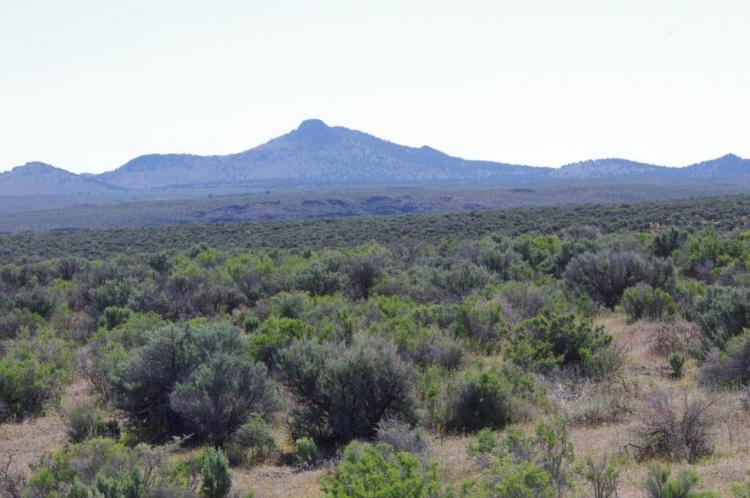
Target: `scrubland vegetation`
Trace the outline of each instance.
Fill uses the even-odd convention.
[[[745,231],[748,198],[724,199],[597,208],[593,206],[454,215],[315,222],[295,232],[293,223],[259,226],[270,237],[248,236],[252,226],[189,227],[4,238],[0,280],[0,495],[14,497],[195,497],[256,496],[395,497],[750,497],[750,390],[750,232]],[[355,229],[337,234],[334,245],[325,238],[343,225]],[[134,242],[126,252],[117,242],[130,233]]]

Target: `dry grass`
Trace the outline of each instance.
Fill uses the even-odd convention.
[[[0,424],[0,458],[3,463],[12,458],[11,469],[17,472],[28,472],[30,464],[38,460],[45,452],[62,447],[66,441],[66,429],[64,419],[61,415],[61,411],[90,397],[87,385],[83,380],[77,378],[74,383],[68,387],[59,407],[50,409],[46,414],[35,419],[16,424]]]
[[[288,466],[278,466],[264,465],[250,470],[236,469],[233,474],[233,490],[243,495],[252,489],[257,498],[284,498],[288,497],[313,498],[321,496],[319,480],[326,474],[327,469],[320,469],[300,471]]]

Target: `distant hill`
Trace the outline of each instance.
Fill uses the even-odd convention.
[[[547,169],[480,161],[470,161],[449,156],[429,147],[414,148],[395,144],[361,132],[341,127],[330,127],[319,120],[306,120],[297,129],[267,143],[241,153],[222,156],[166,155],[149,155],[135,158],[116,170],[98,176],[105,182],[128,188],[158,188],[180,186],[202,186],[244,183],[273,183],[310,186],[355,186],[365,184],[401,184],[422,182],[455,180],[466,181],[532,179],[543,175]]]
[[[559,178],[596,178],[600,179],[619,178],[662,178],[676,175],[677,168],[671,168],[636,162],[623,159],[613,158],[608,159],[603,159],[584,161],[563,166],[557,170],[551,172],[550,175]]]
[[[427,146],[417,148],[398,145],[362,132],[338,126],[332,128],[316,118],[302,122],[297,129],[254,148],[239,153],[220,156],[203,156],[184,154],[154,154],[137,157],[113,171],[97,175],[78,175],[40,163],[30,163],[0,175],[0,195],[70,195],[82,193],[142,192],[146,191],[236,188],[300,187],[310,189],[327,187],[402,186],[434,184],[516,185],[531,186],[558,183],[563,180],[579,181],[583,180],[612,181],[628,180],[651,181],[675,180],[686,181],[722,181],[733,178],[750,178],[750,160],[731,155],[681,168],[676,168],[640,163],[618,158],[592,160],[566,165],[560,168],[539,167],[471,160],[453,157]]]
[[[11,196],[36,195],[56,195],[107,194],[124,190],[122,188],[106,184],[94,176],[78,175],[56,167],[40,162],[32,162],[14,168],[6,173],[0,174],[0,195]]]
[[[690,178],[720,178],[743,177],[750,175],[750,160],[741,158],[733,154],[729,154],[716,159],[707,161],[686,167],[681,169],[680,173],[685,177]]]

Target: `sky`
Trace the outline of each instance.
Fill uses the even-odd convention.
[[[732,153],[750,158],[750,3],[746,0],[243,0],[108,0],[0,0],[0,171],[37,159],[78,173],[110,171],[140,154],[173,152],[219,154],[243,151],[293,129],[304,119],[317,118],[409,146],[429,145],[456,156],[524,164],[556,166],[589,158],[620,157],[676,167]]]

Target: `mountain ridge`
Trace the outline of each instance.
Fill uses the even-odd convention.
[[[682,167],[669,167],[615,158],[596,159],[567,164],[558,168],[466,159],[449,155],[430,146],[412,147],[397,144],[363,132],[339,126],[329,126],[320,119],[308,119],[289,132],[245,151],[224,155],[164,154],[148,154],[135,157],[114,170],[99,174],[76,174],[44,163],[32,162],[0,174],[0,195],[63,195],[168,189],[212,188],[225,186],[272,187],[276,186],[307,187],[346,187],[368,185],[411,185],[448,182],[507,185],[572,180],[649,180],[678,179],[693,181],[750,176],[750,160],[732,154]]]

